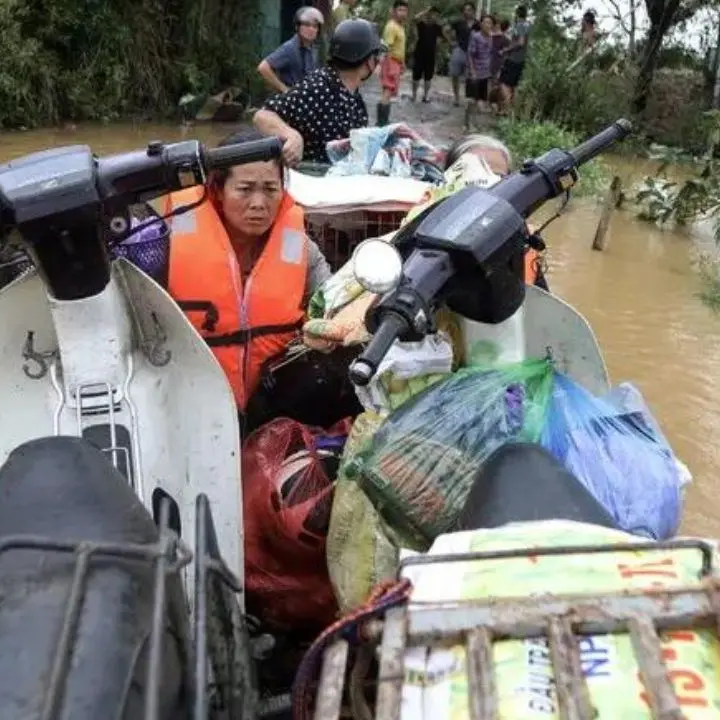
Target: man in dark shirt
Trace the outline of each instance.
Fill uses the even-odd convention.
[[[504,61],[499,80],[503,111],[507,112],[514,99],[516,90],[523,75],[528,49],[528,43],[531,30],[531,25],[528,20],[528,11],[526,6],[522,5],[516,8],[515,19],[511,32],[510,43],[501,51]]]
[[[324,18],[320,11],[312,7],[301,7],[295,15],[296,34],[260,62],[257,69],[267,84],[277,91],[284,92],[297,83],[319,66],[317,49],[315,45],[323,25]]]
[[[274,96],[254,115],[254,125],[265,135],[276,135],[284,140],[284,159],[290,167],[295,166],[302,160],[327,164],[326,144],[331,141],[348,137],[352,129],[366,127],[368,123],[368,113],[359,89],[360,85],[372,75],[378,64],[378,57],[384,48],[375,26],[364,20],[346,20],[338,25],[330,42],[328,67],[316,70],[286,93]]]
[[[413,60],[413,77],[412,100],[416,101],[420,80],[424,79],[424,87],[423,102],[427,102],[432,79],[435,73],[437,41],[444,36],[442,27],[438,22],[438,10],[432,6],[417,13],[414,19],[416,24],[417,36]]]
[[[491,72],[494,80],[498,79],[504,60],[503,51],[510,43],[510,39],[508,35],[510,24],[508,20],[496,20],[494,24],[492,35],[492,49]]]
[[[449,73],[451,77],[456,106],[460,105],[460,80],[465,74],[466,70],[467,52],[471,33],[476,25],[476,10],[473,3],[468,2],[463,5],[462,12],[462,18],[451,25],[455,44],[452,51],[449,67]]]

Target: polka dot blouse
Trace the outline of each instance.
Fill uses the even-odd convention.
[[[282,120],[301,134],[304,140],[304,161],[325,163],[329,162],[325,147],[328,142],[349,137],[350,130],[367,126],[368,122],[367,108],[359,91],[352,92],[343,84],[335,70],[325,67],[312,72],[286,93],[274,96],[265,103],[265,108],[277,114]]]

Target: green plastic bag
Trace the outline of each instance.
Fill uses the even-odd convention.
[[[462,369],[406,402],[389,416],[367,444],[347,465],[345,474],[362,488],[399,543],[408,548],[425,551],[436,537],[452,528],[483,462],[495,449],[508,442],[539,442],[552,389],[552,366],[547,360],[529,360],[520,363],[484,369],[473,367]]]

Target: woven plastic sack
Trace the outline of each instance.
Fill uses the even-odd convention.
[[[128,238],[112,247],[111,252],[114,257],[123,257],[147,274],[160,284],[166,286],[167,280],[170,246],[170,230],[166,223],[159,219],[155,221],[141,221],[133,217],[131,221],[131,227],[135,229]]]
[[[363,603],[374,586],[382,580],[393,576],[397,572],[398,550],[385,534],[380,517],[363,491],[354,481],[348,479],[345,469],[360,447],[364,446],[383,421],[383,416],[367,411],[356,418],[346,444],[343,462],[337,480],[327,540],[327,564],[332,585],[338,605],[343,613],[349,612]]]
[[[424,551],[436,537],[451,528],[462,508],[482,462],[497,448],[509,441],[537,442],[540,438],[552,381],[552,371],[546,360],[530,360],[489,369],[470,368],[462,369],[411,399],[390,415],[368,444],[346,467],[347,477],[358,482],[402,546]]]
[[[403,574],[414,583],[410,603],[450,605],[476,603],[506,612],[507,621],[516,616],[521,624],[523,613],[509,611],[512,600],[552,594],[575,596],[572,605],[588,615],[599,593],[623,594],[645,590],[673,592],[677,587],[689,585],[699,590],[708,579],[700,577],[702,558],[697,548],[661,549],[648,541],[646,551],[623,551],[570,555],[541,555],[537,549],[564,546],[610,545],[633,542],[633,537],[623,532],[577,522],[547,521],[508,524],[504,527],[448,534],[434,542],[430,555],[516,551],[519,556],[511,558],[408,566]],[[521,640],[494,638],[492,657],[496,716],[505,720],[559,720],[566,715],[558,708],[558,684],[548,637],[532,637]],[[586,678],[594,720],[650,720],[654,716],[637,662],[637,651],[626,627],[607,635],[582,635],[576,644],[582,673]],[[401,720],[470,720],[473,694],[468,682],[468,672],[474,659],[467,656],[465,642],[452,647],[436,643],[428,649],[414,644],[405,654]],[[680,706],[675,715],[690,720],[718,720],[720,716],[720,642],[714,628],[690,630],[690,612],[686,623],[660,634],[662,661]],[[655,607],[666,609],[657,599]]]
[[[275,629],[322,628],[335,620],[337,608],[326,565],[325,552],[335,479],[349,428],[349,421],[344,421],[328,431],[310,428],[292,420],[281,418],[268,423],[249,436],[243,445],[242,467],[245,544],[246,584],[250,612]]]
[[[654,539],[665,539],[674,535],[679,525],[682,507],[682,477],[678,463],[647,408],[634,402],[632,410],[618,406],[617,393],[606,398],[596,398],[565,375],[556,374],[547,422],[541,443],[570,470],[608,511],[622,530]]]

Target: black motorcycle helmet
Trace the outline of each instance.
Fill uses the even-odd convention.
[[[343,20],[336,28],[331,38],[329,50],[330,60],[340,63],[348,67],[355,67],[359,66],[372,55],[381,53],[385,48],[374,24],[362,19]]]

